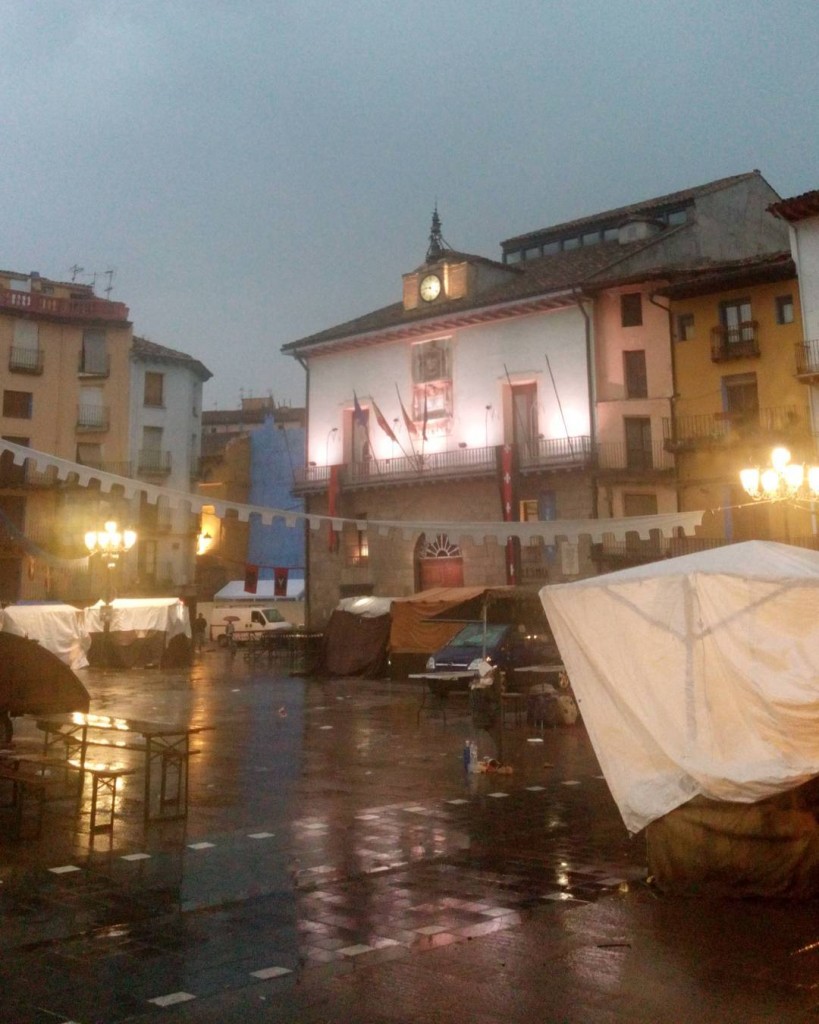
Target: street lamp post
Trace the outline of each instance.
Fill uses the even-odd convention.
[[[103,600],[102,618],[104,639],[103,643],[106,668],[110,666],[110,629],[113,612],[112,603],[115,595],[113,574],[121,556],[129,551],[138,539],[135,531],[128,529],[120,531],[115,521],[109,520],[104,525],[103,529],[98,531],[88,531],[85,535],[85,544],[91,556],[99,555],[105,564],[105,592]]]
[[[791,453],[786,447],[776,447],[771,452],[770,465],[766,467],[752,466],[741,470],[739,476],[743,488],[750,497],[756,501],[776,501],[786,499],[801,499],[813,501],[819,499],[819,466],[791,462]]]

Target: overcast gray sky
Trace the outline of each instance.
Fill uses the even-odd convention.
[[[241,391],[300,404],[304,397],[303,371],[279,353],[280,345],[401,298],[401,274],[423,262],[432,208],[437,199],[445,238],[458,249],[498,258],[502,238],[757,167],[783,197],[819,187],[819,5],[813,0],[575,0],[411,0],[123,2],[38,0],[0,0],[1,267],[68,280],[75,264],[98,274],[97,292],[104,295],[106,269],[116,268],[112,298],[129,304],[136,333],[200,358],[215,375],[205,389],[205,409],[236,407]]]

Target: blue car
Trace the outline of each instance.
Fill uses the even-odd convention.
[[[531,665],[558,662],[560,658],[554,641],[550,633],[531,633],[524,625],[487,623],[473,621],[466,624],[448,643],[429,658],[426,665],[426,671],[469,671],[482,658],[504,671]]]

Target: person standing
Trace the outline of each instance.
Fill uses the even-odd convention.
[[[230,618],[226,624],[225,632],[227,639],[227,645],[232,657],[235,654],[236,648],[235,635],[235,628],[234,623]]]
[[[202,613],[200,611],[194,623],[194,638],[198,651],[201,652],[203,648],[207,630],[207,622]]]

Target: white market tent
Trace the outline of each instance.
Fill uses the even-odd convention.
[[[85,622],[83,610],[70,605],[57,603],[31,604],[7,605],[0,614],[0,621],[4,631],[37,640],[42,646],[56,655],[74,671],[88,666],[87,653],[92,642]]]
[[[117,598],[113,600],[110,627],[112,633],[123,632],[133,632],[137,634],[160,632],[165,634],[166,643],[179,634],[191,638],[191,631],[188,607],[181,599],[170,597],[152,598]],[[104,629],[104,602],[100,601],[85,610],[85,622],[89,633],[101,633]]]
[[[275,592],[275,580],[262,579],[258,580],[256,592],[250,592],[245,589],[244,580],[232,580],[214,594],[213,601],[221,603],[232,602],[259,602],[283,600],[303,600],[305,588],[304,578],[290,574],[287,583],[286,596],[277,596]]]
[[[720,801],[751,803],[794,788],[819,774],[819,553],[774,543],[749,541],[571,583],[544,587],[540,595],[603,772],[628,829],[634,833],[698,795]]]

